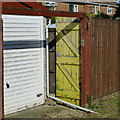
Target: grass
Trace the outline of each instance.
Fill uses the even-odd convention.
[[[114,94],[100,98],[99,98],[96,100],[95,101],[92,97],[91,103],[89,104],[89,108],[99,113],[98,115],[92,114],[94,115],[88,115],[87,118],[119,118],[119,114],[118,113],[120,112],[118,108],[120,108],[120,101],[118,99],[118,94],[116,93]]]

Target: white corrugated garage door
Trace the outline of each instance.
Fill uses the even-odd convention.
[[[43,61],[44,63],[43,54],[43,17],[35,16],[28,16],[8,15],[4,15],[2,16],[3,20],[3,30],[4,50],[4,106],[4,110],[5,114],[7,114],[22,110],[24,109],[44,103],[44,87],[43,68],[44,66]]]

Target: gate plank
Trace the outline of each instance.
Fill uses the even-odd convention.
[[[64,64],[71,65],[80,65],[80,58],[76,57],[57,57],[57,62],[56,63]]]
[[[76,57],[79,56],[79,52],[78,51],[70,40],[63,31],[59,33],[58,33],[58,31],[56,32],[60,35],[59,36],[65,35],[64,36],[62,39],[67,45],[71,51],[75,54]]]
[[[78,105],[80,105],[80,62],[81,64],[80,59],[80,37],[80,18],[63,18],[59,17],[61,18],[57,18],[56,25],[56,97],[57,97],[68,102]]]
[[[70,74],[66,68],[64,67],[62,66],[64,65],[61,65],[57,64],[57,65],[67,79],[70,83],[72,87],[73,87],[76,91],[78,87],[79,89],[79,87],[76,82],[73,78],[71,74],[70,76]]]

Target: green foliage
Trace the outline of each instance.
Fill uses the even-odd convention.
[[[116,96],[118,97],[118,102],[119,112],[120,110],[120,97]]]
[[[52,24],[56,23],[56,19],[57,18],[53,17],[51,19],[51,24]],[[49,19],[47,19],[47,25],[49,23]]]
[[[86,16],[89,21],[90,19],[91,14],[93,16],[91,17],[98,18],[110,18],[110,16],[102,12],[101,13],[99,12],[98,14],[88,13]]]
[[[113,19],[118,18],[116,17],[120,17],[120,4],[118,8],[117,7],[115,13],[113,17]]]
[[[104,108],[104,102],[101,100],[100,99],[97,103],[94,101],[95,99],[93,96],[89,98],[89,103],[88,101],[89,106],[87,107],[90,109],[94,109],[92,110],[99,108]]]
[[[51,22],[53,25],[56,21],[56,18],[54,17],[52,17]]]

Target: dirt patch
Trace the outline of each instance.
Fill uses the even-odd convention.
[[[96,115],[96,114],[87,113],[77,109],[73,108],[58,104],[54,101],[50,99],[47,100],[44,105],[43,105],[36,107],[32,108],[19,112],[5,116],[7,118],[117,118],[119,117],[118,112],[118,94],[116,93],[114,94],[110,94],[112,95],[107,96],[94,100],[95,107],[94,105],[92,109],[93,110],[99,113],[99,114]],[[103,104],[100,104],[101,103]]]
[[[63,105],[55,104],[57,103],[53,101],[51,102],[45,102],[45,104],[43,105],[32,108],[19,112],[12,114],[6,116],[6,118],[79,118],[77,117],[83,118],[84,116],[84,112],[68,107],[67,107]]]

